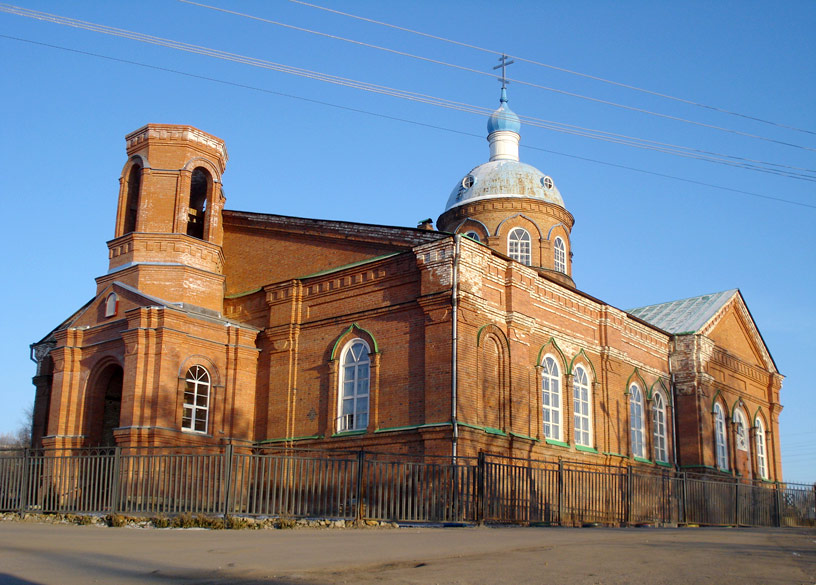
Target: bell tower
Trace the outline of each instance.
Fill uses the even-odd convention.
[[[224,287],[222,243],[223,239],[222,211],[225,200],[221,180],[228,157],[224,141],[191,126],[148,124],[126,136],[127,160],[121,175],[114,239],[108,242],[109,254],[109,269],[107,274],[97,279],[99,292],[113,281],[118,281],[169,302],[198,307],[222,313]]]

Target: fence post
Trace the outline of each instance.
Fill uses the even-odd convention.
[[[29,448],[25,448],[23,454],[22,477],[20,485],[20,491],[18,499],[19,503],[19,514],[22,516],[25,512],[28,506],[27,500],[28,496],[28,489],[30,470],[30,461]]]
[[[117,514],[119,510],[119,500],[120,496],[119,492],[120,486],[120,464],[121,448],[117,445],[114,449],[114,457],[113,474],[111,490],[111,514]]]
[[[782,527],[783,523],[782,522],[783,509],[782,502],[782,491],[780,483],[777,481],[775,485],[776,491],[775,503],[776,513],[776,523],[777,527]]]
[[[365,509],[363,502],[363,495],[364,491],[363,487],[364,473],[364,466],[366,462],[365,452],[362,448],[358,453],[357,464],[357,474],[356,497],[356,505],[355,516],[356,520],[360,521],[364,519]]]
[[[482,523],[485,521],[487,508],[487,503],[486,499],[487,493],[486,462],[484,452],[480,452],[478,455],[477,466],[477,522]]]
[[[631,514],[633,494],[633,469],[631,465],[627,467],[626,486],[626,504],[624,522],[625,525],[630,525],[632,521],[632,514]]]
[[[687,515],[687,474],[683,471],[681,475],[680,497],[678,497],[678,521],[684,524],[688,524]]]
[[[226,468],[225,487],[223,498],[223,515],[226,521],[229,515],[229,508],[231,504],[230,495],[232,491],[233,472],[233,445],[229,442],[226,446],[224,456]]]
[[[734,513],[734,526],[739,526],[739,479],[735,477],[734,480],[734,505],[733,509]]]
[[[563,506],[563,498],[562,498],[564,486],[564,478],[563,474],[564,470],[563,464],[563,460],[559,459],[558,462],[558,475],[557,479],[558,483],[557,498],[557,506],[558,510],[557,514],[558,525],[563,526],[562,508]]]

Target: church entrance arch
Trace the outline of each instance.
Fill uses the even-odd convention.
[[[99,429],[99,446],[114,447],[115,441],[113,431],[120,426],[120,418],[122,397],[123,369],[117,364],[111,364],[104,367],[99,373],[96,384],[96,393],[102,397],[103,401],[102,416],[97,424]]]

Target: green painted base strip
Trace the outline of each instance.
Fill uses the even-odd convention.
[[[471,428],[476,430],[480,430],[486,433],[491,434],[502,436],[507,436],[507,433],[498,429],[493,428],[489,427],[484,427],[461,422],[457,424],[462,427]]]
[[[655,464],[662,467],[672,468],[674,466],[670,463],[661,461],[655,461]]]
[[[593,453],[598,453],[597,449],[594,448],[581,445],[576,445],[575,448],[579,451]]]
[[[552,439],[545,439],[545,443],[549,445],[557,446],[565,448],[569,448],[570,446],[569,444],[565,442]]]
[[[430,423],[418,425],[395,427],[383,428],[375,430],[375,433],[382,433],[391,432],[406,431],[417,430],[425,428],[444,427],[448,427],[453,425],[449,422],[444,422],[442,423]]]
[[[302,436],[298,437],[282,438],[268,439],[256,442],[256,444],[265,444],[287,442],[292,442],[306,440],[322,439],[325,437],[322,435],[313,435],[309,436]]]
[[[539,439],[521,434],[513,432],[508,433],[513,437],[527,440],[536,442],[540,442]]]
[[[635,455],[634,459],[636,462],[652,464],[653,463],[651,460],[644,458],[636,456]]]

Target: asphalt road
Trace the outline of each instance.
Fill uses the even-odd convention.
[[[462,528],[320,529],[217,531],[200,530],[116,528],[0,522],[0,585],[147,584],[265,585],[402,584],[625,584],[646,583],[650,585],[739,584],[785,585],[816,584],[816,529],[768,529],[702,528],[657,529],[476,527]]]

